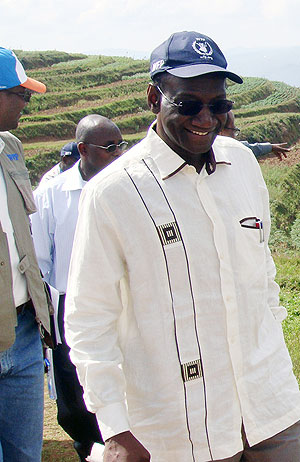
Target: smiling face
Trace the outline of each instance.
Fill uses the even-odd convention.
[[[169,147],[190,164],[195,165],[199,164],[199,159],[201,155],[209,151],[216,137],[226,123],[226,114],[212,114],[208,106],[204,106],[198,114],[191,116],[186,116],[179,114],[178,109],[171,104],[165,97],[161,95],[155,86],[150,85],[148,92],[148,102],[153,112],[157,113],[157,133],[165,142]],[[226,98],[225,81],[224,77],[214,74],[201,76],[192,78],[180,78],[169,75],[161,82],[162,90],[168,99],[177,103],[181,101],[200,101],[205,104],[210,104]],[[156,100],[161,104],[155,105]]]
[[[25,88],[21,86],[17,86],[9,89],[10,90],[0,90],[0,131],[4,131],[11,130],[17,128],[22,111],[26,104],[23,98],[15,93],[25,93]]]

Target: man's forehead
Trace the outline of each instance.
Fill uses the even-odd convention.
[[[94,130],[91,134],[91,138],[93,138],[97,140],[103,140],[107,141],[112,140],[112,141],[116,139],[116,138],[120,139],[122,138],[120,130],[116,127],[116,126],[112,125],[111,126],[107,126],[97,129]]]

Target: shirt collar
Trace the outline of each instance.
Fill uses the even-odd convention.
[[[159,170],[162,179],[166,178],[180,170],[186,165],[186,162],[169,147],[157,134],[155,130],[155,123],[150,126],[147,137],[147,141],[151,150],[151,154]]]
[[[164,180],[174,175],[187,165],[187,162],[185,161],[168,146],[157,134],[155,130],[156,121],[150,127],[148,133],[147,138],[151,148],[152,156],[160,172],[161,178]],[[219,138],[226,138],[224,137],[217,137],[210,152],[205,155],[207,156],[206,169],[207,173],[210,174],[214,172],[217,164],[221,164],[232,165],[226,154],[225,150],[220,147]]]
[[[229,157],[228,156],[230,146],[232,143],[232,139],[229,137],[221,136],[217,136],[213,144],[213,148],[217,165],[222,164],[231,165],[231,161]]]
[[[78,160],[74,166],[67,170],[67,171],[60,174],[62,180],[64,175],[64,181],[62,186],[62,190],[66,191],[69,190],[82,190],[85,185],[88,181],[83,180],[79,168],[80,160]]]

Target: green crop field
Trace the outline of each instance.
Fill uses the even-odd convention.
[[[53,51],[45,52],[27,52],[16,50],[29,75],[47,84],[47,93],[43,95],[34,95],[30,103],[25,109],[19,127],[14,132],[23,142],[27,164],[33,185],[37,184],[41,175],[59,160],[60,149],[66,143],[74,139],[76,125],[83,116],[96,112],[110,118],[117,123],[129,145],[133,145],[143,137],[154,116],[147,106],[146,99],[146,91],[149,80],[147,61],[123,57],[91,56]],[[288,311],[288,317],[283,324],[285,337],[292,359],[296,375],[300,383],[300,350],[299,345],[300,321],[300,160],[294,155],[294,161],[273,162],[261,161],[261,168],[269,190],[272,221],[270,245],[277,267],[277,280],[281,287],[281,301]],[[246,139],[251,142],[286,142],[293,147],[293,152],[300,153],[300,112],[300,89],[281,82],[274,82],[264,78],[246,77],[242,86],[228,81],[228,97],[235,101],[234,110],[237,125],[241,130],[240,139]],[[55,405],[47,401],[45,427],[44,462],[59,460],[72,461],[77,460],[69,440],[56,424]]]
[[[74,140],[76,125],[83,116],[93,113],[98,113],[110,118],[118,124],[126,140],[132,145],[143,137],[154,116],[148,109],[146,99],[146,90],[149,79],[148,72],[148,62],[144,60],[136,60],[126,57],[117,57],[96,55],[92,56],[52,51],[45,52],[16,50],[29,75],[42,81],[47,85],[47,93],[43,95],[35,95],[25,109],[19,127],[13,132],[22,140],[33,184],[36,184],[42,174],[58,161],[60,148],[68,141]],[[240,138],[260,142],[266,141],[295,143],[299,138],[299,123],[300,89],[288,85],[281,82],[273,82],[263,78],[245,77],[242,86],[228,81],[228,97],[235,101],[236,122],[241,130]]]

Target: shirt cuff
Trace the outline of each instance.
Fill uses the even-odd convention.
[[[125,403],[113,403],[102,408],[97,411],[96,415],[99,427],[104,441],[113,436],[121,433],[126,431],[130,431],[127,409]]]
[[[278,307],[271,307],[271,310],[275,319],[280,322],[282,322],[287,316],[287,311],[285,307],[281,306],[276,306]]]

